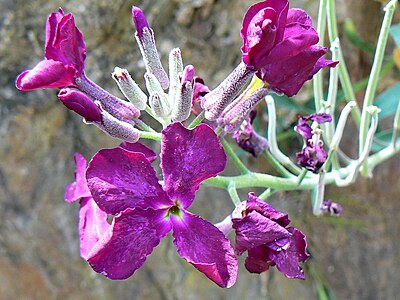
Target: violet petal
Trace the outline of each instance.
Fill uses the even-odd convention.
[[[158,208],[164,205],[170,205],[171,201],[158,182],[158,179],[154,170],[150,163],[142,153],[131,152],[118,147],[111,149],[104,149],[98,152],[92,159],[87,170],[86,176],[89,188],[94,199],[101,209],[111,214],[115,214],[128,208],[142,207],[143,208]]]
[[[254,210],[261,214],[262,215],[274,221],[283,227],[286,227],[290,222],[288,215],[288,214],[281,212],[277,210],[267,203],[259,199],[255,194],[251,192],[251,193],[248,194],[248,199],[246,205],[246,210],[250,211]]]
[[[91,197],[91,194],[87,184],[85,175],[87,163],[83,155],[79,153],[75,153],[74,158],[76,166],[75,175],[75,181],[67,186],[65,192],[64,197],[67,202],[73,202],[81,198],[86,197]]]
[[[123,142],[118,146],[128,151],[133,152],[137,152],[141,153],[151,162],[155,161],[157,159],[157,155],[152,149],[145,145],[138,142],[134,143],[127,142]]]
[[[87,259],[90,252],[93,248],[110,226],[107,221],[107,213],[101,210],[95,202],[92,197],[85,197],[80,200],[79,221],[80,250],[81,258]]]
[[[307,245],[304,234],[299,230],[292,227],[287,228],[292,234],[288,249],[280,251],[271,251],[270,255],[272,260],[276,263],[277,269],[284,274],[287,278],[293,278],[304,279],[304,274],[301,268],[298,263],[303,262],[310,256],[306,251],[306,247]]]
[[[251,273],[255,273],[259,274],[268,270],[270,267],[275,266],[275,263],[271,260],[270,256],[270,252],[269,248],[264,245],[259,246],[248,250],[248,255],[245,261],[245,266],[247,270]]]
[[[16,86],[19,90],[26,91],[43,88],[60,88],[68,86],[74,86],[75,69],[69,65],[65,65],[61,62],[52,60],[41,60],[33,69],[25,71],[18,76],[16,80]]]
[[[240,255],[247,250],[258,246],[276,241],[290,236],[290,233],[286,229],[275,222],[255,211],[250,211],[246,216],[241,219],[232,219],[233,227],[236,231],[236,251],[238,255]]]
[[[137,208],[135,209],[128,209],[116,216],[111,226],[105,233],[102,238],[95,246],[89,254],[88,261],[95,271],[102,274],[111,279],[118,280],[125,279],[132,275],[136,270],[142,266],[148,256],[159,243],[162,238],[171,230],[171,223],[165,218],[166,210],[141,209]]]
[[[232,286],[236,280],[238,269],[238,263],[230,242],[220,230],[210,223],[198,216],[185,211],[180,218],[172,216],[171,221],[173,225],[173,231],[174,243],[180,256],[190,263],[214,282],[221,287],[228,288]]]
[[[192,130],[184,128],[182,124],[178,123],[173,123],[164,129],[162,133],[161,167],[163,171],[164,187],[171,199],[178,199],[184,208],[189,207],[193,201],[195,194],[201,182],[206,179],[215,176],[225,168],[226,160],[226,156],[219,140],[214,131],[207,125],[201,124]]]

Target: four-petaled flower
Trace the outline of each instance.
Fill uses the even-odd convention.
[[[100,238],[85,257],[94,270],[112,279],[125,279],[132,275],[142,264],[164,236],[173,230],[174,243],[178,250],[179,255],[196,267],[196,268],[221,287],[230,287],[235,283],[237,274],[237,260],[229,241],[216,227],[199,216],[191,213],[186,210],[192,203],[201,182],[206,179],[215,176],[225,168],[226,156],[217,136],[209,126],[202,124],[192,130],[185,129],[180,123],[173,123],[163,130],[162,137],[161,165],[164,181],[163,187],[159,183],[155,171],[148,160],[142,153],[130,151],[121,147],[100,150],[92,159],[86,171],[86,177],[90,193],[100,209],[104,212],[115,216],[111,225],[103,232]]]
[[[83,76],[84,68],[84,62],[86,55],[86,49],[82,34],[75,25],[74,16],[70,13],[66,15],[60,7],[57,12],[51,13],[47,20],[46,27],[45,58],[40,62],[31,70],[25,71],[18,76],[16,82],[16,86],[19,90],[26,91],[42,88],[61,88],[69,86],[76,86],[75,79]]]
[[[306,117],[302,116],[299,116],[298,123],[296,127],[296,131],[302,135],[304,139],[304,146],[301,152],[296,153],[299,165],[315,173],[322,167],[325,162],[327,158],[327,153],[323,146],[323,142],[321,138],[322,130],[318,128],[313,129],[309,123],[310,121],[314,121],[319,124],[332,121],[332,117],[330,114],[322,113],[317,113]]]
[[[278,270],[283,273],[286,277],[304,279],[304,274],[298,262],[304,262],[308,259],[309,255],[306,250],[307,245],[305,235],[299,230],[293,227],[286,227],[290,222],[287,214],[280,212],[276,210],[268,204],[262,201],[252,193],[249,193],[248,200],[239,205],[232,215],[232,225],[236,232],[236,251],[239,256],[247,251],[248,255],[245,261],[245,266],[248,271],[252,273],[260,273],[266,271],[272,266],[276,265]]]
[[[289,5],[288,0],[268,0],[252,5],[244,17],[241,35],[243,40],[242,53],[242,59],[249,69],[253,69],[258,77],[268,84],[268,87],[277,92],[283,93],[288,96],[292,96],[296,94],[307,80],[311,79],[321,68],[328,67],[334,67],[338,62],[327,60],[322,57],[327,51],[327,47],[317,46],[319,39],[318,34],[312,26],[312,21],[305,11],[298,9],[289,9]]]

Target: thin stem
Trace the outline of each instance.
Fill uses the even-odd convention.
[[[303,169],[301,174],[297,177],[297,185],[300,185],[301,183],[308,173],[308,170],[307,169]]]
[[[227,190],[230,196],[232,201],[235,205],[236,206],[240,204],[241,202],[240,198],[237,192],[236,185],[235,187],[235,182],[232,181],[229,185],[228,184]]]
[[[286,155],[281,152],[278,146],[276,136],[276,112],[275,108],[274,99],[270,96],[266,96],[265,99],[267,104],[268,112],[268,140],[270,148],[269,149],[272,155],[284,166],[289,170],[296,175],[300,174],[301,169],[294,164]]]
[[[323,73],[321,72],[316,73],[313,78],[313,83],[314,99],[316,111],[319,111],[321,107],[321,103],[323,100]],[[324,44],[324,40],[326,24],[326,8],[327,0],[320,0],[319,10],[318,15],[317,32],[320,38],[318,45],[322,45]]]
[[[135,125],[141,130],[149,132],[156,132],[153,128],[141,120],[139,119],[134,119]]]
[[[239,171],[243,174],[251,173],[250,172],[248,168],[247,168],[236,154],[228,142],[223,138],[221,138],[221,142],[227,155],[229,156]]]
[[[289,177],[294,176],[288,170],[284,168],[282,164],[267,150],[265,150],[262,154],[271,164],[276,170],[284,176],[287,177]]]
[[[382,23],[381,30],[379,35],[375,54],[373,64],[371,70],[366,92],[363,103],[361,118],[359,141],[359,153],[361,153],[365,147],[370,118],[366,108],[373,104],[380,73],[384,56],[384,52],[386,47],[390,27],[394,13],[397,0],[392,0],[384,7],[385,13]],[[361,173],[364,177],[368,175],[368,166],[365,162],[361,169]]]
[[[187,128],[191,129],[195,127],[203,121],[205,113],[204,110],[199,114],[198,114],[194,120],[189,124]]]
[[[339,41],[338,45],[339,47],[339,62],[340,62],[338,66],[339,70],[339,77],[345,96],[346,101],[355,101],[356,99],[354,91],[351,83],[350,78],[343,55]],[[331,43],[338,38],[338,34],[337,23],[335,12],[335,0],[328,0],[327,11],[327,18],[329,38]],[[352,111],[352,115],[357,126],[359,128],[360,120],[360,110],[357,108]]]
[[[140,138],[147,139],[155,140],[156,141],[161,142],[161,133],[155,132],[150,132],[140,131]]]
[[[400,127],[400,101],[399,101],[396,112],[394,120],[393,131],[391,143],[393,146],[394,147],[396,146],[396,142],[398,134],[398,131]]]
[[[318,185],[316,189],[315,188],[315,193],[313,199],[313,214],[316,216],[320,216],[322,213],[321,208],[324,197],[325,187],[325,182],[324,177],[325,179],[325,173],[323,172],[322,171],[319,175]]]
[[[269,188],[267,189],[257,197],[260,198],[260,199],[265,201],[266,200],[274,193],[274,190],[273,190]]]

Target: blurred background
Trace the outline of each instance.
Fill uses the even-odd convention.
[[[86,71],[88,77],[116,95],[122,96],[110,76],[115,66],[127,68],[138,83],[143,84],[144,67],[134,38],[131,17],[131,4],[139,5],[144,11],[156,35],[156,41],[164,63],[173,47],[181,47],[184,63],[195,65],[197,75],[201,76],[212,89],[240,62],[240,31],[242,18],[246,10],[255,1],[207,0],[168,0],[128,1],[123,0],[45,1],[0,0],[0,282],[0,299],[398,299],[400,292],[400,222],[400,156],[393,158],[376,168],[372,179],[360,178],[353,186],[340,189],[328,186],[325,196],[343,205],[344,211],[340,218],[328,217],[317,218],[312,215],[309,192],[288,192],[276,194],[271,198],[272,205],[289,213],[293,224],[306,234],[312,256],[305,266],[306,281],[287,279],[274,269],[260,276],[247,273],[241,260],[237,284],[229,290],[220,289],[177,255],[170,236],[164,239],[134,276],[124,281],[111,281],[93,271],[79,255],[78,224],[78,204],[69,204],[63,201],[64,187],[73,180],[74,165],[72,157],[74,152],[81,152],[88,159],[101,148],[115,146],[119,142],[107,136],[95,127],[84,125],[81,119],[58,102],[55,90],[43,90],[24,93],[15,89],[14,80],[19,73],[33,66],[43,58],[44,26],[47,15],[62,5],[65,12],[73,12],[77,25],[84,35],[87,48]],[[352,80],[359,83],[358,101],[363,97],[363,81],[369,74],[375,45],[383,13],[382,1],[368,0],[336,0],[341,40]],[[225,191],[202,187],[197,195],[197,200],[190,210],[217,223],[232,211],[233,207]],[[279,130],[284,132],[294,126],[297,114],[310,112],[310,85],[306,85],[300,94],[290,101],[278,102]],[[357,153],[356,130],[351,122],[347,126],[342,146],[348,155],[355,157]],[[393,63],[379,84],[379,93],[399,81],[399,73]],[[293,154],[301,145],[301,141],[290,134],[280,136],[284,152]],[[291,6],[305,9],[316,17],[319,0],[292,0]],[[255,170],[268,172],[270,167],[261,159],[257,160],[238,150],[242,158]],[[390,39],[387,51],[388,60],[393,59],[394,42]],[[260,118],[257,124],[261,132],[266,129],[265,119]],[[399,23],[399,11],[393,23]],[[248,191],[240,191],[244,200]]]

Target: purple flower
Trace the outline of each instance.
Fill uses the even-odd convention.
[[[249,69],[257,71],[256,75],[268,84],[268,87],[277,92],[283,93],[290,97],[298,93],[304,82],[312,78],[314,74],[324,67],[334,67],[338,62],[327,60],[322,57],[327,51],[327,47],[316,46],[319,40],[318,34],[312,26],[312,21],[305,11],[298,9],[288,9],[289,5],[288,0],[267,0],[251,6],[244,17],[241,35],[243,40],[242,53],[242,59]]]
[[[232,215],[232,225],[236,232],[236,251],[238,255],[242,255],[247,250],[248,255],[245,261],[245,266],[248,271],[252,273],[260,273],[266,271],[271,267],[276,265],[278,270],[283,273],[286,277],[304,279],[304,274],[298,262],[304,262],[308,259],[309,255],[306,250],[307,245],[305,235],[299,230],[293,227],[286,227],[290,222],[288,215],[276,210],[268,204],[262,201],[253,193],[249,193],[248,200],[238,207]]]
[[[42,88],[61,88],[69,86],[76,86],[75,79],[82,76],[84,71],[84,62],[86,55],[86,49],[81,32],[75,25],[74,18],[71,13],[65,15],[61,7],[57,12],[51,13],[47,20],[46,27],[45,58],[40,62],[31,70],[25,71],[18,76],[16,82],[16,86],[19,90],[26,91]]]
[[[198,216],[187,211],[194,199],[196,191],[203,180],[215,176],[225,168],[226,157],[218,138],[209,126],[202,124],[191,130],[186,129],[179,123],[173,123],[162,131],[161,167],[164,180],[163,186],[160,185],[154,169],[142,153],[128,151],[120,147],[112,149],[103,149],[95,155],[89,165],[86,175],[89,188],[94,199],[102,211],[115,216],[114,220],[102,237],[94,246],[87,258],[88,261],[95,271],[103,274],[111,279],[125,279],[132,275],[143,263],[164,236],[173,230],[174,243],[178,250],[178,254],[221,287],[229,287],[234,284],[237,274],[237,260],[229,241],[215,226]]]
[[[325,201],[322,204],[321,210],[324,212],[328,212],[331,216],[335,216],[336,217],[340,216],[343,210],[342,206],[339,204],[335,202],[333,202],[329,199]]]
[[[327,154],[323,146],[323,142],[321,138],[322,133],[321,129],[317,128],[313,130],[309,122],[314,121],[319,124],[332,121],[332,118],[330,114],[320,113],[318,114],[313,114],[307,117],[299,116],[298,123],[296,127],[296,131],[302,135],[304,139],[304,146],[301,152],[296,153],[299,165],[315,173],[322,167],[325,162],[327,158]]]
[[[87,163],[84,157],[77,152],[74,156],[76,166],[75,177],[75,181],[67,186],[65,192],[65,200],[71,203],[80,199],[79,221],[80,253],[83,259],[88,259],[90,251],[101,238],[110,226],[107,221],[107,213],[101,210],[93,199],[87,184],[85,175]],[[157,157],[155,153],[145,145],[138,143],[130,143],[124,142],[119,145],[122,148],[132,152],[139,152],[146,156],[149,161],[154,161]]]
[[[253,128],[251,124],[256,116],[256,110],[253,110],[241,126],[241,128],[233,133],[232,136],[236,141],[241,148],[246,151],[250,153],[255,157],[258,157],[264,150],[268,149],[268,141],[263,137],[258,134]]]

